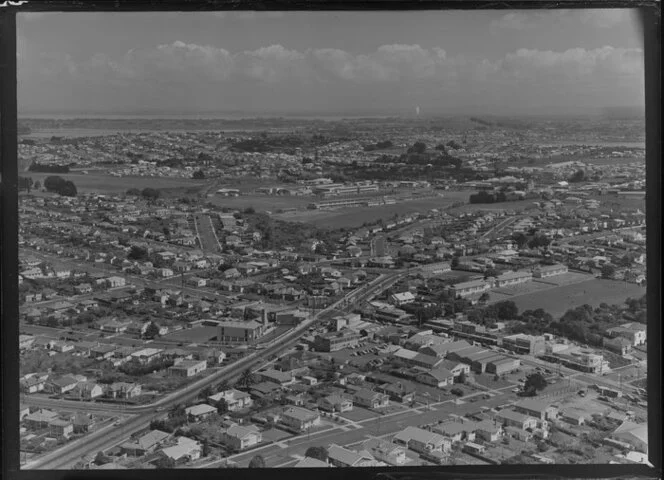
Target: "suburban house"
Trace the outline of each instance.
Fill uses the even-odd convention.
[[[456,422],[448,422],[436,425],[437,426],[432,427],[432,431],[440,434],[451,439],[453,443],[466,440],[471,441],[475,440],[475,422]]]
[[[177,463],[183,463],[189,461],[197,460],[201,455],[202,447],[200,443],[187,437],[181,436],[177,438],[177,444],[163,448],[159,453],[161,456],[169,458],[173,460]]]
[[[337,394],[334,394],[323,397],[318,400],[318,405],[320,409],[331,412],[344,412],[352,410],[353,406],[353,402],[349,399]]]
[[[451,439],[438,434],[416,427],[410,426],[398,433],[393,438],[393,443],[406,446],[410,449],[419,453],[429,453],[434,451],[443,452],[447,452],[451,450]]]
[[[376,387],[376,391],[388,395],[390,400],[403,403],[409,403],[413,401],[415,393],[414,389],[405,387],[400,381],[396,383],[384,383]]]
[[[169,375],[188,378],[196,375],[207,369],[207,362],[204,360],[201,361],[197,360],[181,360],[168,368]]]
[[[450,371],[444,368],[437,368],[432,370],[420,373],[416,376],[416,380],[421,383],[433,386],[440,388],[448,385],[452,385],[454,382],[455,374]]]
[[[24,423],[29,429],[36,430],[44,428],[47,428],[49,423],[54,420],[58,418],[58,414],[55,412],[43,409],[41,409],[26,416],[23,420]]]
[[[328,453],[328,462],[335,467],[365,467],[372,466],[376,463],[374,459],[368,452],[356,452],[345,448],[335,444],[331,444],[327,449]]]
[[[317,413],[301,407],[292,406],[285,409],[281,415],[281,422],[285,425],[297,431],[305,431],[320,424],[320,415]]]
[[[390,303],[396,306],[400,306],[414,302],[417,298],[410,292],[404,292],[398,293],[391,294],[388,300]]]
[[[556,420],[558,413],[558,408],[544,402],[530,398],[527,398],[514,405],[514,411],[542,420]]]
[[[234,389],[230,389],[208,397],[211,404],[218,405],[223,400],[225,403],[228,411],[235,411],[250,407],[253,403],[251,396],[247,393]]]
[[[48,423],[49,435],[56,438],[69,438],[74,432],[74,428],[73,424],[69,421],[60,419],[53,419]]]
[[[406,461],[406,450],[402,447],[388,441],[377,438],[374,438],[366,441],[363,445],[364,449],[369,453],[377,460],[392,466],[397,466],[404,465]]]
[[[222,443],[230,449],[234,451],[239,452],[257,445],[262,442],[262,434],[255,425],[244,426],[234,425],[223,431],[222,432]]]
[[[524,430],[529,428],[533,429],[537,427],[538,422],[537,418],[532,417],[515,411],[507,410],[502,410],[495,415],[495,419],[500,422],[505,426],[512,426]]]
[[[151,430],[151,431],[128,442],[121,444],[120,448],[121,452],[130,456],[141,456],[154,451],[162,444],[171,437],[171,434],[158,430]]]
[[[385,394],[366,389],[360,389],[353,394],[353,403],[366,408],[373,409],[389,406],[389,396]]]
[[[142,391],[142,387],[140,384],[124,382],[116,382],[109,385],[106,390],[106,395],[112,398],[127,399],[134,398],[141,395]]]
[[[295,382],[295,378],[293,376],[290,372],[284,372],[276,370],[266,370],[258,373],[262,381],[275,383],[282,386],[289,385]]]
[[[102,396],[104,392],[102,386],[94,382],[80,382],[73,391],[74,395],[81,398],[88,400],[100,397]]]
[[[79,382],[74,378],[70,376],[65,376],[55,379],[48,379],[47,386],[50,391],[57,394],[63,394],[67,392],[75,389]]]
[[[203,420],[213,414],[217,413],[217,408],[207,404],[199,404],[189,407],[185,408],[185,412],[190,420],[191,421],[195,422]]]
[[[484,420],[475,424],[475,433],[476,437],[487,442],[495,442],[499,439],[503,432],[502,426],[489,420]]]

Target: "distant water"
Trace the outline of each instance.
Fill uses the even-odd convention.
[[[350,114],[346,115],[332,114],[301,114],[287,113],[281,114],[277,113],[271,114],[249,113],[240,112],[236,113],[214,113],[202,114],[198,113],[186,114],[132,114],[80,113],[52,114],[44,113],[18,114],[19,120],[33,119],[48,120],[100,119],[105,120],[224,120],[276,119],[281,118],[291,120],[324,120],[331,121],[347,119],[357,119],[366,118],[383,119],[400,117],[396,114],[394,115]]]

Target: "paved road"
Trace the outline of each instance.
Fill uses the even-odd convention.
[[[202,388],[236,376],[245,369],[259,366],[268,358],[293,346],[310,326],[333,315],[345,299],[342,299],[308,320],[303,322],[289,333],[267,348],[253,353],[228,366],[221,369],[213,374],[198,380],[171,394],[149,405],[127,407],[125,413],[141,413],[102,437],[90,436],[89,441],[69,444],[23,467],[27,469],[65,469],[70,467],[83,456],[110,448],[120,442],[128,436],[146,427],[152,419],[160,415],[162,411],[173,405],[186,402],[196,398]],[[406,274],[405,272],[396,272],[388,275],[381,275],[370,284],[361,289],[361,296],[369,298],[383,290]],[[350,293],[357,296],[357,290]]]
[[[331,427],[323,431],[295,436],[249,452],[233,455],[226,459],[203,464],[195,468],[213,468],[229,460],[241,467],[246,467],[253,456],[260,454],[265,459],[268,466],[274,466],[291,461],[293,456],[303,456],[307,448],[313,445],[328,446],[333,443],[340,445],[348,445],[366,440],[373,437],[389,437],[409,426],[422,426],[442,421],[449,418],[450,414],[462,415],[480,411],[480,406],[490,407],[509,404],[517,401],[505,395],[502,391],[514,387],[508,386],[500,389],[488,391],[495,396],[491,400],[483,401],[481,405],[469,402],[473,397],[484,396],[487,392],[474,392],[459,399],[460,404],[454,399],[431,403],[429,407],[421,405],[414,407],[407,407],[402,411],[363,420],[349,422]]]

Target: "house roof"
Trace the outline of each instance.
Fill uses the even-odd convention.
[[[335,444],[333,444],[328,447],[328,458],[349,466],[354,466],[363,459],[367,459],[367,456],[362,454],[345,448]],[[372,458],[368,458],[369,460],[374,459]]]
[[[393,438],[401,440],[407,443],[412,440],[427,444],[431,443],[435,444],[439,444],[445,441],[444,437],[438,434],[427,431],[417,427],[410,426],[405,429],[397,434]]]
[[[437,368],[423,373],[423,375],[429,375],[436,379],[436,380],[440,381],[448,379],[454,376],[454,374],[450,371],[444,368]]]
[[[301,460],[292,467],[295,468],[327,468],[332,467],[327,463],[322,461],[315,458],[310,457],[306,457]]]
[[[158,430],[153,430],[143,435],[137,439],[137,444],[141,447],[145,449],[149,448],[161,442],[170,437],[169,433]]]
[[[302,421],[311,420],[320,416],[316,413],[307,409],[299,407],[289,407],[284,410],[283,416],[288,416]]]
[[[259,429],[254,425],[246,426],[234,425],[226,429],[225,433],[230,436],[240,439],[242,439],[252,435],[255,435],[259,433]]]
[[[195,416],[216,412],[217,410],[216,408],[211,406],[207,404],[200,404],[198,405],[192,406],[185,409],[185,412],[190,415]]]
[[[527,398],[522,400],[515,405],[516,407],[520,407],[528,410],[540,412],[544,412],[548,408],[550,407],[550,404],[531,398]]]

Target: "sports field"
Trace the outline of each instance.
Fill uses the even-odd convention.
[[[288,221],[310,223],[318,226],[341,227],[358,227],[367,222],[374,222],[380,218],[388,220],[397,215],[403,215],[411,213],[425,213],[432,209],[443,209],[457,202],[464,202],[468,200],[469,192],[445,192],[443,197],[436,197],[404,201],[395,204],[371,207],[355,207],[331,210],[308,210],[276,215],[275,218]]]
[[[646,287],[620,281],[600,279],[590,279],[586,281],[570,284],[528,294],[511,296],[509,300],[514,301],[520,311],[542,308],[556,319],[561,316],[568,310],[586,304],[596,307],[601,303],[614,304],[622,304],[629,297],[638,298],[646,293]]]

